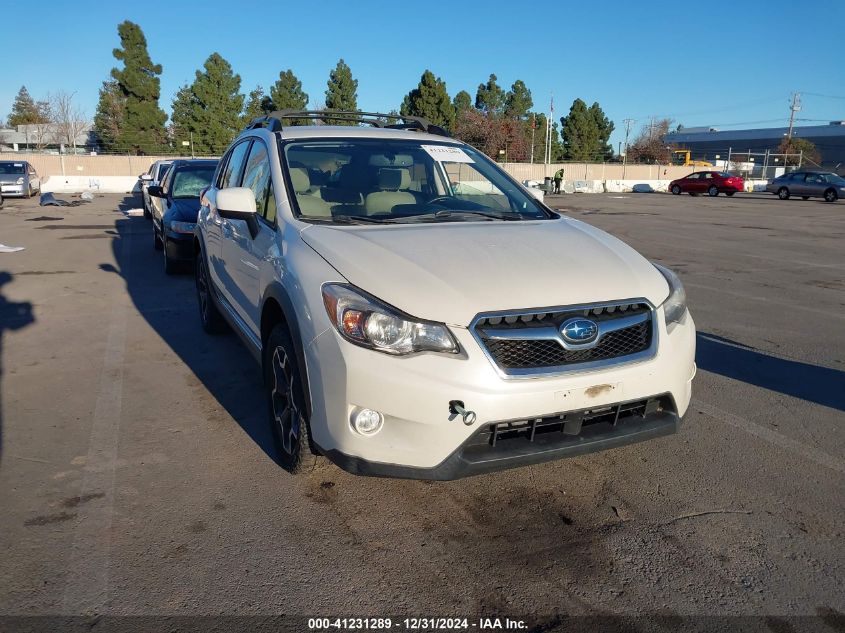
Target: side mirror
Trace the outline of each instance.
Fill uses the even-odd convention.
[[[148,193],[150,196],[157,197],[162,198],[160,197],[165,197],[164,193],[161,187],[157,185],[152,185],[148,187]]]
[[[146,174],[142,174],[139,176],[140,180],[145,181],[151,181],[152,179],[152,175],[150,174],[144,173]]]
[[[216,205],[218,214],[223,218],[231,220],[240,220],[245,222],[250,229],[250,233],[253,238],[257,235],[259,228],[254,194],[251,189],[243,187],[232,187],[219,190],[216,195]]]

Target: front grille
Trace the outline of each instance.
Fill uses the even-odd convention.
[[[505,375],[533,375],[575,369],[580,365],[604,361],[611,362],[625,362],[635,355],[641,357],[652,348],[655,342],[653,311],[645,300],[631,300],[626,303],[605,304],[551,309],[544,312],[520,312],[483,315],[476,319],[472,327],[473,332],[480,344],[485,347],[491,359]],[[559,331],[562,324],[573,317],[584,317],[596,323],[600,333],[593,345],[565,345]]]
[[[550,448],[558,445],[576,443],[613,434],[616,427],[642,421],[653,414],[675,411],[670,396],[660,396],[652,398],[535,418],[494,423],[485,425],[463,446],[466,457],[476,457],[523,448],[527,450],[531,446]]]
[[[607,333],[602,338],[598,345],[590,349],[574,350],[567,350],[556,340],[485,340],[487,347],[496,362],[504,369],[543,368],[561,366],[620,357],[648,349],[651,342],[651,324],[646,321],[631,327]]]

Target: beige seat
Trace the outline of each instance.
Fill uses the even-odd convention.
[[[415,204],[417,200],[415,194],[408,190],[411,183],[410,171],[406,168],[380,168],[378,175],[378,185],[381,190],[368,194],[365,201],[365,208],[367,215],[391,212],[394,206],[405,204]]]
[[[290,168],[290,174],[291,180],[301,214],[306,216],[331,217],[331,209],[330,205],[312,192],[308,173],[306,168]]]

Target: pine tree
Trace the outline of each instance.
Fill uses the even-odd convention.
[[[423,117],[432,123],[450,129],[455,120],[455,109],[451,102],[444,82],[427,69],[423,74],[417,87],[408,93],[403,101],[400,114]]]
[[[8,123],[9,127],[15,127],[19,125],[38,124],[48,123],[44,118],[45,114],[31,96],[25,86],[22,86],[19,91],[14,100],[11,111],[8,117]]]
[[[117,151],[120,137],[123,132],[125,119],[126,100],[117,81],[111,79],[103,82],[99,92],[99,99],[94,120],[94,130],[103,149],[107,151]]]
[[[580,99],[574,99],[568,115],[560,119],[566,159],[578,161],[593,161],[600,160],[603,156],[603,152],[600,129],[593,114],[587,107],[584,101]]]
[[[182,151],[182,141],[191,141],[191,133],[193,130],[193,112],[195,101],[191,90],[191,86],[184,84],[176,93],[171,105],[171,118],[170,135],[177,151]]]
[[[164,126],[167,116],[159,106],[161,64],[153,64],[148,52],[146,39],[139,25],[126,20],[117,27],[121,42],[121,48],[113,51],[114,58],[123,62],[123,69],[114,68],[111,72],[112,78],[116,81],[125,100],[125,110],[124,123],[117,143],[128,151],[146,153],[154,152],[162,147],[165,141],[165,130]]]
[[[455,96],[453,100],[453,106],[457,117],[458,115],[472,107],[471,95],[466,90],[460,90]]]
[[[597,127],[598,131],[598,158],[605,160],[611,159],[614,155],[612,146],[609,141],[611,135],[615,128],[614,123],[608,119],[598,102],[594,102],[589,108],[589,112]]]
[[[256,118],[267,114],[275,109],[272,101],[270,97],[265,95],[262,87],[258,84],[247,96],[242,117],[242,125],[246,125]]]
[[[309,95],[303,91],[301,82],[296,76],[291,69],[279,73],[279,78],[270,89],[270,105],[273,110],[306,110],[308,105]],[[310,123],[309,119],[288,119],[284,122],[288,125],[306,125]]]
[[[504,114],[510,118],[522,118],[530,111],[533,106],[533,101],[531,92],[522,80],[515,80],[505,98]]]
[[[505,92],[497,83],[497,78],[495,74],[491,74],[486,84],[479,84],[476,95],[475,107],[488,115],[497,115],[502,111],[505,99]]]
[[[270,96],[274,109],[279,110],[291,109],[302,110],[307,108],[309,96],[303,91],[301,82],[292,71],[289,69],[279,73],[279,78],[270,89]]]
[[[193,133],[193,143],[196,154],[220,154],[241,129],[241,114],[244,102],[244,95],[240,94],[241,77],[233,72],[231,65],[216,52],[211,54],[205,62],[202,71],[196,71],[194,83],[187,90],[183,87],[177,94],[173,106],[175,133],[183,135]]]
[[[327,85],[325,106],[327,110],[344,111],[357,111],[357,93],[358,81],[352,78],[351,68],[341,59],[331,72]],[[328,121],[333,124],[355,125],[355,122]]]

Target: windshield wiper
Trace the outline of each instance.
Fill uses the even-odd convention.
[[[518,221],[524,219],[522,215],[518,213],[510,211],[491,211],[469,210],[443,210],[435,212],[434,218],[448,218],[454,215],[470,215],[508,221]]]
[[[380,218],[368,216],[346,215],[333,216],[332,222],[338,224],[386,224],[395,223],[395,220],[390,218]]]

